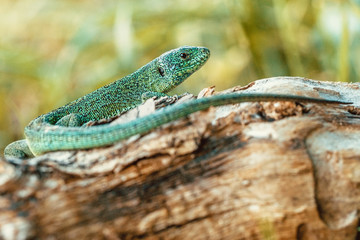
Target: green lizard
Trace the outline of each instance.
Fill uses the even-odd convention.
[[[165,96],[167,92],[181,83],[204,64],[210,56],[210,52],[207,48],[184,46],[165,53],[150,62],[131,74],[110,84],[100,88],[62,107],[40,116],[29,123],[25,130],[26,139],[14,142],[6,147],[4,153],[5,157],[28,158],[51,151],[77,149],[84,149],[110,145],[120,140],[125,139],[136,134],[144,133],[163,124],[186,116],[194,112],[206,109],[212,106],[216,106],[242,102],[259,101],[300,101],[326,103],[346,103],[344,102],[297,96],[273,94],[248,94],[234,93],[193,100],[179,105],[168,106],[149,115],[124,124],[110,125],[101,125],[89,127],[81,127],[84,123],[111,117],[135,107],[140,104],[146,99],[155,96]]]

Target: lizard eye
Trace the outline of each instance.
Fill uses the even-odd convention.
[[[183,59],[186,59],[188,56],[188,54],[186,53],[180,53],[180,57]]]
[[[162,67],[158,67],[158,71],[161,76],[163,77],[165,74],[164,69]]]

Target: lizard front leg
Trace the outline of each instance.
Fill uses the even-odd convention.
[[[170,96],[164,93],[158,92],[152,92],[148,91],[150,92],[146,92],[141,95],[141,99],[143,103],[144,102],[148,99],[154,97],[154,96],[159,98],[161,97],[168,96]]]

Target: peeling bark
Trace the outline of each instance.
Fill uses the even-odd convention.
[[[0,239],[24,239],[28,238],[51,239],[306,239],[354,239],[359,236],[358,230],[360,202],[360,84],[321,82],[300,78],[279,77],[259,80],[245,87],[237,87],[224,91],[223,94],[235,91],[246,92],[290,94],[352,101],[353,105],[298,103],[290,102],[263,102],[245,103],[219,107],[192,114],[188,117],[162,126],[142,136],[136,136],[108,147],[85,150],[53,152],[32,159],[21,161],[15,159],[0,161]],[[121,116],[109,124],[114,124],[152,113],[157,108],[175,102],[179,104],[194,97],[188,94],[179,98],[167,98],[148,101],[143,105]],[[200,92],[199,97],[215,94],[213,87]],[[90,125],[109,123],[107,119]]]

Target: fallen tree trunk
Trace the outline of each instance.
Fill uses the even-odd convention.
[[[227,91],[289,94],[352,101],[352,105],[302,103],[286,102],[265,102],[245,103],[219,107],[192,114],[188,117],[162,126],[143,136],[136,136],[108,147],[87,150],[54,152],[32,159],[21,161],[15,159],[0,162],[0,236],[4,239],[24,239],[28,238],[53,239],[266,239],[354,239],[359,236],[360,180],[360,84],[321,82],[299,78],[281,78],[258,80],[245,87],[236,87]],[[151,113],[155,108],[176,100],[176,98],[148,102],[144,105],[122,116],[115,121],[128,121],[137,116]],[[201,91],[200,96],[213,94],[213,88]],[[180,104],[193,96],[187,95],[179,99]]]

